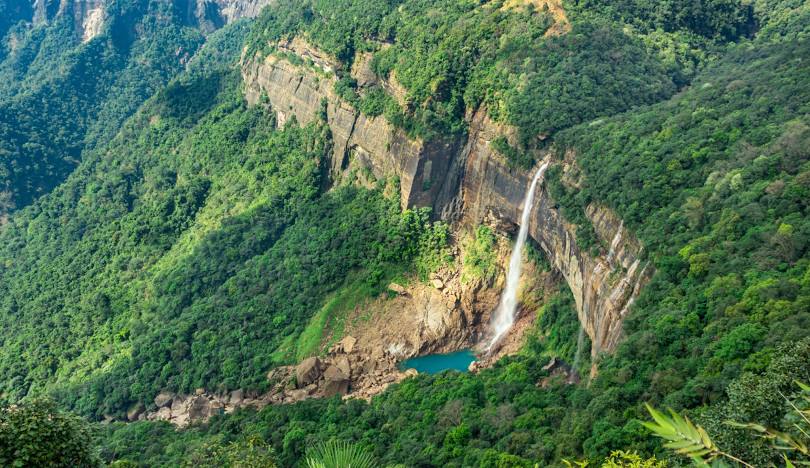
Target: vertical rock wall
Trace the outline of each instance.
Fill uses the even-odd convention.
[[[574,296],[580,321],[592,342],[592,356],[613,351],[621,336],[622,322],[632,303],[654,270],[647,262],[641,260],[642,246],[613,212],[604,207],[592,204],[586,210],[603,245],[610,246],[605,254],[596,256],[579,248],[576,242],[576,226],[565,221],[544,186],[539,192],[531,215],[529,234],[540,246],[553,266],[563,275]],[[464,222],[477,224],[488,216],[513,223],[520,218],[522,199],[533,172],[513,169],[490,146],[491,141],[504,131],[483,113],[477,113],[472,120],[468,145],[460,156],[463,167],[458,190],[464,209]]]
[[[301,124],[312,121],[325,112],[335,143],[330,172],[338,178],[352,157],[379,177],[394,175],[400,177],[403,207],[431,206],[438,218],[473,226],[492,218],[513,225],[520,219],[522,201],[533,171],[512,168],[489,145],[498,135],[511,134],[512,130],[491,121],[483,111],[471,114],[469,135],[463,139],[450,139],[427,142],[410,139],[401,130],[394,128],[382,117],[366,117],[334,93],[334,73],[341,65],[298,40],[283,45],[287,50],[309,60],[310,65],[294,65],[284,59],[272,55],[260,60],[245,60],[243,70],[248,102],[257,103],[264,95],[282,122],[294,115]],[[642,257],[642,246],[616,215],[606,208],[593,204],[585,210],[607,252],[597,256],[580,249],[576,242],[576,226],[565,221],[544,187],[539,193],[531,217],[530,235],[542,249],[552,264],[564,277],[574,295],[580,322],[592,341],[592,356],[613,351],[621,336],[622,322],[633,302],[654,270]]]
[[[293,65],[288,61],[272,55],[260,60],[246,62],[243,71],[248,102],[255,105],[264,95],[276,111],[279,122],[286,122],[292,115],[302,125],[319,119],[324,111],[331,130],[334,143],[330,172],[336,178],[348,167],[352,159],[371,170],[377,178],[393,176],[399,177],[403,207],[431,207],[440,212],[437,202],[446,182],[449,166],[460,147],[460,138],[441,139],[427,142],[409,138],[403,131],[392,126],[383,116],[371,117],[364,115],[337,95],[334,90],[336,80],[332,72],[338,65],[323,57],[309,52],[303,44],[295,46],[300,56],[306,53],[313,65]]]

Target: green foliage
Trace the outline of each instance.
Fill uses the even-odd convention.
[[[584,210],[592,201],[610,206],[640,239],[654,276],[624,317],[624,338],[613,355],[598,356],[599,373],[589,386],[566,385],[543,369],[549,354],[576,361],[578,328],[571,293],[547,301],[533,337],[522,351],[475,375],[448,373],[406,379],[372,401],[313,400],[214,417],[209,424],[178,432],[164,422],[107,426],[102,458],[162,467],[253,457],[287,467],[302,463],[309,448],[330,439],[364,446],[379,461],[421,466],[547,466],[567,456],[600,462],[620,447],[627,449],[614,463],[655,464],[643,457],[659,448],[642,426],[643,402],[684,410],[713,436],[706,441],[695,423],[662,414],[656,427],[709,456],[718,446],[758,466],[783,462],[754,431],[725,423],[744,420],[798,440],[792,409],[781,396],[795,378],[808,382],[810,312],[810,198],[807,7],[791,0],[762,0],[753,5],[763,33],[751,39],[750,4],[735,1],[673,2],[661,9],[645,1],[565,3],[573,29],[563,36],[545,35],[552,20],[545,11],[476,0],[281,0],[266,8],[249,33],[246,57],[273,51],[269,42],[298,33],[348,66],[358,51],[372,51],[374,72],[406,88],[403,108],[380,88],[361,89],[343,76],[337,91],[367,115],[382,115],[411,134],[428,138],[465,133],[467,112],[483,106],[493,119],[518,126],[521,149],[496,144],[512,160],[551,141],[559,152],[573,154],[582,173],[548,172],[547,183],[565,218],[576,224],[580,248],[603,248]],[[120,416],[131,403],[150,405],[158,390],[264,390],[266,370],[316,350],[327,331],[339,336],[345,309],[379,293],[392,275],[411,270],[423,279],[449,260],[449,227],[420,210],[405,211],[380,191],[341,185],[323,193],[331,136],[321,122],[302,127],[293,121],[277,131],[273,110],[243,103],[237,72],[226,72],[244,29],[222,34],[186,73],[146,103],[122,128],[118,125],[139,101],[97,83],[96,69],[115,77],[123,90],[150,66],[166,72],[144,86],[142,99],[174,75],[186,54],[203,41],[197,32],[173,24],[174,14],[141,15],[137,2],[113,3],[143,21],[122,21],[74,54],[66,54],[70,26],[60,23],[25,31],[19,48],[3,61],[0,101],[17,104],[0,122],[18,121],[28,136],[4,135],[5,156],[49,133],[71,159],[67,169],[53,150],[37,148],[53,185],[75,168],[65,182],[0,227],[0,396],[9,401],[48,391],[83,414]],[[478,231],[463,268],[485,277],[490,274],[492,234]],[[0,179],[43,172],[15,155],[17,163],[0,168]],[[84,112],[100,102],[116,112],[90,123]],[[3,188],[0,203],[16,204],[20,192]],[[135,41],[124,26],[134,24],[143,32]],[[57,105],[57,112],[42,112],[41,102]],[[71,79],[48,81],[56,69]],[[128,105],[107,104],[114,93]],[[79,114],[77,129],[64,115]]]
[[[572,208],[582,210],[591,200],[605,203],[622,217],[626,228],[638,234],[656,271],[623,324],[627,337],[612,357],[600,361],[600,375],[592,384],[593,397],[588,404],[590,417],[573,417],[570,424],[588,426],[588,435],[580,437],[584,453],[594,458],[616,447],[650,450],[649,443],[640,440],[638,427],[620,415],[638,414],[639,397],[677,409],[722,405],[727,390],[744,371],[763,372],[785,343],[802,343],[808,329],[810,291],[807,287],[809,226],[806,200],[807,142],[808,71],[799,65],[807,62],[807,45],[799,41],[776,43],[760,41],[730,50],[726,57],[704,71],[690,88],[667,102],[571,129],[557,136],[560,151],[572,151],[581,170]],[[739,432],[707,425],[719,445],[754,464],[773,462],[766,455],[751,457],[743,450],[759,451],[758,445],[741,438],[742,452],[732,440]],[[733,398],[737,412],[749,404],[743,396]],[[770,416],[781,418],[786,409],[779,407]]]
[[[601,465],[602,468],[666,468],[667,464],[665,460],[657,460],[655,456],[648,458],[644,458],[635,452],[628,452],[619,450],[610,454],[610,455]]]
[[[247,439],[228,443],[213,443],[204,445],[183,462],[182,467],[187,468],[276,468],[273,456],[273,451],[264,441],[257,437],[252,437]]]
[[[510,166],[525,169],[530,169],[534,164],[534,160],[530,153],[526,152],[522,152],[510,145],[507,139],[503,136],[498,136],[491,143],[493,149],[506,158]]]
[[[756,29],[756,18],[754,12],[754,5],[750,2],[738,0],[713,0],[697,3],[668,0],[661,2],[651,2],[643,0],[626,0],[616,1],[594,0],[577,1],[577,8],[586,11],[599,11],[618,20],[626,21],[633,26],[644,30],[659,29],[670,31],[684,30],[711,39],[735,40],[753,34]]]
[[[497,241],[495,235],[490,227],[483,225],[479,225],[476,229],[473,237],[466,242],[463,247],[464,251],[462,262],[461,282],[468,283],[479,280],[485,283],[489,283],[493,281],[498,272],[497,263],[497,253],[495,250]]]
[[[365,93],[362,97],[359,104],[359,109],[364,114],[373,117],[381,115],[385,115],[389,121],[396,121],[398,115],[401,114],[401,110],[395,99],[386,93],[381,88],[375,87]]]
[[[730,421],[750,422],[777,432],[802,437],[800,430],[806,431],[805,423],[795,409],[804,410],[803,393],[797,391],[795,379],[806,381],[810,378],[810,368],[807,364],[810,357],[810,340],[805,339],[797,343],[793,343],[771,350],[772,358],[764,368],[744,373],[728,385],[726,401],[700,412],[696,416],[717,442],[728,452],[756,466],[784,464],[781,454],[773,448],[770,440],[760,437],[754,432],[729,424]]]
[[[591,201],[589,192],[568,186],[563,180],[562,169],[558,164],[548,169],[544,176],[544,181],[554,201],[558,204],[565,219],[576,225],[576,238],[577,246],[583,250],[598,253],[601,248],[600,243],[590,219],[585,212],[585,208]]]
[[[642,422],[642,424],[659,437],[667,441],[663,446],[690,458],[702,466],[720,456],[731,457],[723,452],[717,447],[703,428],[695,425],[687,418],[670,409],[668,416],[647,405],[645,406],[655,422]]]
[[[73,16],[61,13],[46,24],[13,30],[15,47],[0,64],[0,216],[26,206],[61,183],[78,166],[84,152],[112,139],[124,120],[135,112],[139,105],[182,70],[186,61],[204,42],[201,33],[183,25],[183,19],[170,3],[154,0],[117,0],[106,5],[107,20],[101,34],[86,44],[79,44],[80,33],[74,30]],[[27,3],[14,1],[12,5]],[[0,24],[0,33],[6,32]]]
[[[800,390],[799,395],[792,399],[779,394],[791,408],[788,416],[791,420],[793,434],[766,427],[757,423],[741,423],[730,421],[725,423],[733,427],[755,433],[759,437],[769,442],[772,451],[780,454],[775,460],[783,461],[787,466],[794,466],[794,463],[804,465],[810,457],[808,429],[810,431],[810,387],[800,382],[796,382]],[[720,451],[703,428],[692,424],[688,419],[670,409],[671,418],[666,416],[647,405],[648,410],[656,423],[642,423],[656,435],[670,441],[664,446],[691,458],[701,465],[706,465],[706,462],[721,456],[747,467],[754,466],[727,453]],[[800,461],[793,457],[801,457]]]
[[[539,314],[537,326],[539,343],[537,345],[537,351],[552,356],[556,356],[561,358],[572,365],[580,364],[581,368],[575,370],[585,376],[589,371],[589,359],[583,359],[590,356],[590,340],[584,335],[581,344],[578,339],[581,328],[578,318],[573,296],[570,291],[566,289],[545,301]],[[581,362],[576,363],[578,354]]]
[[[326,300],[323,306],[310,320],[307,326],[294,342],[294,350],[283,345],[278,348],[274,355],[274,359],[279,362],[300,361],[308,357],[319,354],[343,337],[343,330],[346,324],[347,315],[351,312],[363,301],[375,296],[379,293],[379,284],[386,284],[386,279],[390,274],[386,272],[378,284],[370,284],[368,275],[364,272],[360,274],[354,274],[348,278],[345,284]],[[324,343],[325,336],[331,336],[329,343]],[[294,358],[290,359],[290,354],[294,354]]]
[[[527,83],[522,86],[522,92],[507,96],[508,122],[518,127],[522,143],[530,145],[538,135],[542,138],[601,115],[611,115],[641,104],[648,104],[668,98],[676,89],[672,78],[657,58],[636,38],[627,34],[609,23],[597,21],[575,24],[571,33],[551,39],[541,47],[535,59],[536,72],[529,75]]]
[[[385,0],[295,1],[287,0],[278,2],[264,10],[249,41],[248,54],[252,55],[264,50],[266,44],[291,35],[302,35],[349,66],[358,51],[374,51],[372,68],[380,78],[397,80],[407,91],[405,108],[400,110],[389,104],[386,118],[412,135],[431,138],[466,132],[465,111],[483,105],[494,118],[519,126],[522,144],[534,146],[538,134],[547,135],[598,115],[605,115],[666,98],[676,90],[672,80],[684,81],[686,63],[672,58],[666,67],[660,63],[670,45],[662,41],[647,40],[625,32],[621,23],[583,15],[575,19],[572,33],[557,37],[545,35],[553,20],[548,13],[534,8],[504,8],[503,3],[459,0],[389,2]],[[345,75],[339,83],[338,94],[352,102],[358,101],[355,88]],[[374,116],[384,107],[375,96],[365,107]],[[513,150],[515,157],[517,166],[530,165],[530,155]]]
[[[34,399],[15,405],[0,405],[0,465],[11,468],[32,466],[69,467],[96,467],[101,465],[95,445],[96,435],[87,422],[76,416],[60,411],[53,401],[45,399]]]
[[[308,468],[371,468],[375,466],[373,455],[363,450],[360,446],[346,442],[332,440],[332,441],[322,444],[313,450],[307,455],[306,464]]]
[[[207,36],[205,42],[186,64],[186,71],[193,74],[210,75],[225,67],[237,66],[244,42],[251,29],[252,20],[243,18],[230,23]]]

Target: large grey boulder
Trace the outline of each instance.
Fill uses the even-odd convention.
[[[345,375],[337,366],[331,366],[324,372],[324,384],[323,386],[324,396],[329,397],[339,394],[342,395],[347,395],[349,388],[349,376]]]
[[[138,420],[138,417],[143,413],[145,409],[142,403],[138,402],[131,407],[127,412],[127,418],[130,422]]]
[[[310,357],[301,362],[296,368],[296,379],[298,388],[302,388],[317,381],[321,375],[321,360],[317,357]]]
[[[160,392],[154,399],[155,404],[158,408],[162,408],[170,405],[175,397],[175,394],[170,392]]]

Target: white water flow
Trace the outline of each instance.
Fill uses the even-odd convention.
[[[498,342],[514,323],[517,306],[517,297],[522,264],[522,253],[528,234],[529,219],[533,205],[536,188],[548,165],[548,161],[540,166],[531,183],[523,203],[523,211],[521,216],[519,234],[512,252],[507,273],[506,287],[501,297],[501,301],[491,321],[492,338],[486,348],[487,352]]]

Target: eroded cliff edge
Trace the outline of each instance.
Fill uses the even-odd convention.
[[[69,16],[73,18],[75,33],[82,42],[87,42],[99,35],[107,19],[107,10],[111,0],[31,0],[31,6],[25,5],[27,14],[23,14],[20,19],[38,25],[51,22],[59,16]],[[264,6],[270,4],[272,0],[171,0],[177,11],[181,13],[186,24],[198,28],[204,33],[210,33],[238,19],[256,17]]]
[[[510,167],[502,156],[492,148],[491,142],[500,135],[510,136],[510,129],[491,121],[484,111],[470,112],[468,135],[429,141],[412,139],[381,117],[368,117],[340,98],[334,90],[335,73],[342,65],[298,38],[276,45],[282,54],[242,58],[246,97],[251,105],[266,101],[276,112],[280,125],[293,116],[303,125],[325,114],[334,138],[334,151],[329,170],[335,180],[351,167],[366,167],[377,177],[395,176],[399,178],[403,207],[431,207],[436,216],[460,226],[474,226],[485,221],[511,229],[520,217],[522,199],[533,172]],[[625,227],[617,215],[605,207],[593,204],[585,211],[606,250],[596,255],[577,246],[576,227],[563,218],[547,190],[543,188],[538,195],[531,217],[530,235],[567,282],[575,298],[579,319],[592,342],[592,356],[613,351],[622,334],[622,322],[630,307],[653,272],[652,266],[643,258],[641,244]],[[356,61],[351,73],[359,83],[369,79],[360,59]],[[571,155],[564,161],[555,161],[567,170],[575,166],[575,157]],[[283,54],[294,54],[301,59],[301,64],[293,64]],[[397,84],[379,80],[385,89],[397,89]]]

